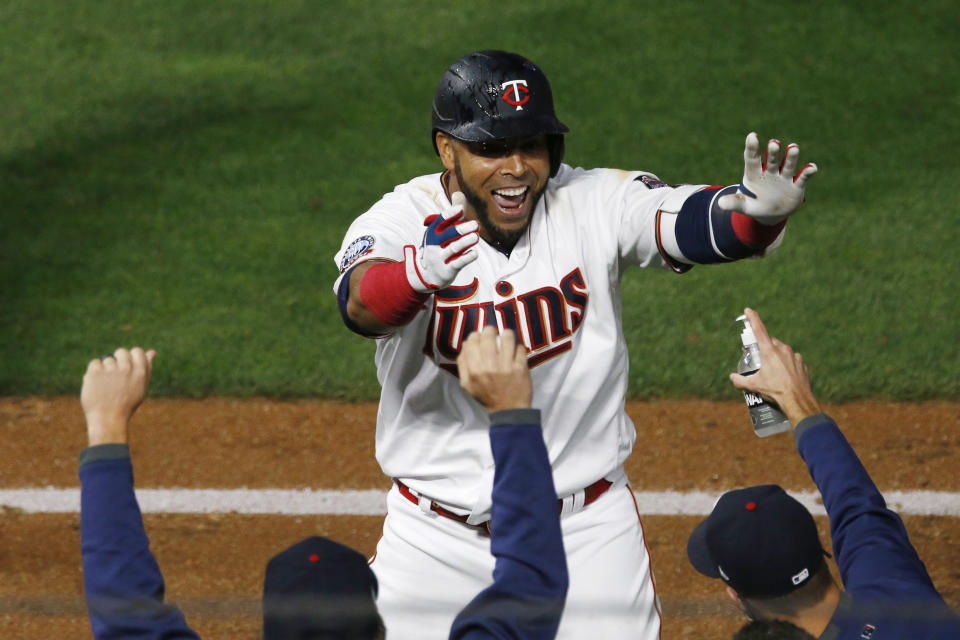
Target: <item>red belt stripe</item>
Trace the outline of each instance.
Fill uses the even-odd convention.
[[[602,478],[584,489],[584,507],[595,501],[612,486],[611,482]],[[440,516],[462,523],[467,524],[468,516],[455,513],[443,507],[431,499],[430,504],[430,510]],[[410,501],[419,506],[420,500],[403,482],[394,479],[401,494]],[[479,527],[489,534],[489,521],[478,525],[467,525]],[[562,499],[558,501],[558,509],[562,511],[563,501]]]

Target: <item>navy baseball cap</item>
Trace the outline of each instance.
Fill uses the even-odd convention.
[[[263,596],[263,640],[319,640],[348,639],[365,640],[381,637],[382,623],[375,602],[378,588],[377,581],[365,558],[357,551],[326,538],[315,536],[304,539],[271,558],[266,567]]]
[[[777,485],[762,485],[727,492],[721,496],[711,513],[691,534],[687,547],[688,558],[696,570],[709,577],[722,579],[743,597],[764,598],[783,596],[803,586],[820,566],[826,553],[821,545],[815,521],[807,509]]]

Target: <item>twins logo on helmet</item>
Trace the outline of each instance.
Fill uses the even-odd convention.
[[[526,104],[530,99],[530,93],[525,80],[513,80],[502,83],[501,89],[511,88],[503,94],[502,99],[509,104],[516,107],[518,111],[523,110],[522,105]]]

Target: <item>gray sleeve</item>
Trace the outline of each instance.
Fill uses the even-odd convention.
[[[540,424],[541,420],[540,409],[527,408],[525,409],[512,409],[495,412],[490,415],[491,426],[495,426],[503,424]]]
[[[800,421],[795,427],[793,431],[794,440],[798,447],[801,437],[812,428],[820,424],[827,422],[833,422],[831,418],[824,413],[819,413],[807,417]]]
[[[82,450],[79,456],[79,466],[81,467],[91,462],[102,460],[119,459],[130,458],[129,444],[112,443],[92,446]]]

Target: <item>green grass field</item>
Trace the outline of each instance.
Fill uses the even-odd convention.
[[[559,116],[570,126],[566,159],[571,165],[649,169],[668,182],[736,183],[741,178],[743,137],[750,130],[802,144],[802,158],[821,166],[779,252],[767,260],[696,269],[683,276],[637,269],[623,280],[625,330],[631,347],[631,393],[635,396],[737,397],[725,379],[739,355],[735,317],[746,304],[761,311],[774,332],[806,355],[824,400],[960,398],[960,208],[955,186],[960,183],[960,15],[954,2],[606,2],[473,3],[460,9],[419,2],[191,2],[11,0],[0,10],[0,395],[74,393],[87,360],[120,345],[142,344],[160,351],[152,392],[162,395],[254,395],[376,398],[372,343],[349,333],[341,324],[331,287],[338,273],[332,260],[349,222],[394,185],[440,167],[429,143],[429,104],[443,68],[464,53],[481,48],[515,49],[540,63],[552,81]]]

